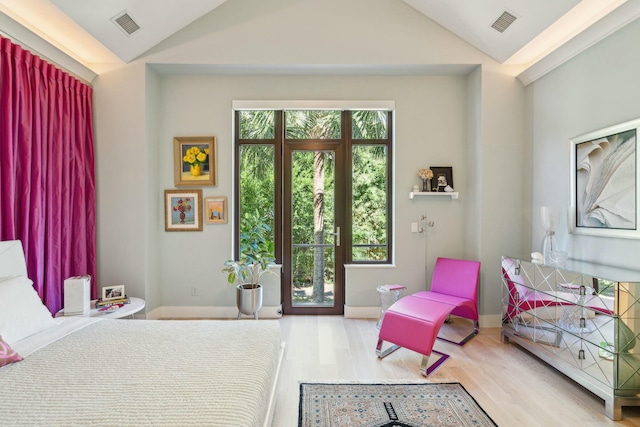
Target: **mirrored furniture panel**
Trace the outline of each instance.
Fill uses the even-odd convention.
[[[503,342],[515,342],[603,399],[607,416],[615,420],[621,419],[622,406],[640,406],[640,340],[636,338],[640,332],[640,271],[622,269],[608,266],[568,260],[561,266],[542,265],[526,260],[502,256],[502,327],[501,334]]]

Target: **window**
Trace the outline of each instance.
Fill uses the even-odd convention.
[[[277,204],[276,189],[280,182],[275,179],[278,175],[276,157],[276,149],[280,146],[276,144],[275,133],[276,124],[274,111],[239,111],[236,117],[237,142],[236,147],[236,169],[239,173],[237,180],[236,208],[233,212],[236,216],[237,240],[240,244],[236,245],[235,256],[238,260],[246,247],[248,239],[256,230],[260,230],[266,239],[264,250],[268,251],[278,262],[276,243],[279,239],[276,233],[279,215],[276,208]]]
[[[350,197],[351,213],[350,217],[351,241],[350,262],[390,262],[391,258],[390,238],[391,234],[391,184],[391,131],[390,126],[391,112],[377,110],[375,111],[352,111],[351,116],[352,135],[350,147],[351,168],[351,177],[347,180],[351,185]]]
[[[284,233],[305,233],[305,228],[293,223],[289,230],[282,230],[282,202],[285,198],[282,182],[283,173],[292,173],[293,179],[309,179],[308,172],[283,171],[283,153],[285,145],[311,147],[315,144],[333,144],[346,153],[342,162],[327,162],[325,166],[329,184],[341,189],[345,200],[336,199],[335,203],[345,205],[336,211],[335,225],[342,224],[342,243],[345,247],[343,263],[390,263],[392,258],[391,249],[391,216],[392,112],[385,110],[268,110],[241,110],[236,112],[236,228],[235,233],[241,248],[236,248],[236,258],[242,249],[244,232],[259,224],[267,224],[272,233],[270,238],[274,256],[280,262],[283,252],[282,243]],[[309,240],[301,236],[296,242]],[[314,157],[309,153],[310,163]],[[292,212],[294,219],[298,213]],[[326,156],[332,156],[327,150]]]

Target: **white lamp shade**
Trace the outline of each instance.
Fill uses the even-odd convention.
[[[541,215],[543,228],[547,231],[554,231],[558,228],[560,220],[560,213],[559,208],[543,206],[541,209]]]

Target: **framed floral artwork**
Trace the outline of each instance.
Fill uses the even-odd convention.
[[[176,187],[187,186],[216,186],[216,168],[216,137],[174,137],[174,174]]]
[[[205,223],[210,224],[223,223],[227,223],[227,197],[222,196],[220,197],[209,197],[205,198],[204,206],[205,218]]]
[[[202,211],[203,207],[202,190],[188,190],[165,190],[164,204],[165,208],[165,231],[202,231]]]
[[[571,157],[570,176],[571,197],[570,204],[570,231],[575,234],[582,234],[598,236],[628,238],[640,238],[639,221],[640,204],[638,164],[638,133],[640,129],[640,118],[572,138],[570,142]]]

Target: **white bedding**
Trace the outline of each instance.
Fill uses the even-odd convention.
[[[57,323],[57,327],[52,328],[39,332],[13,344],[12,348],[23,357],[27,357],[34,352],[59,339],[84,327],[102,319],[79,316],[73,317],[57,317],[53,320]]]
[[[277,376],[281,346],[278,321],[264,320],[256,321],[104,320],[79,318],[67,318],[57,326],[15,343],[12,347],[24,357],[23,361],[0,368],[0,426],[53,426],[262,426],[269,417],[269,400]]]

